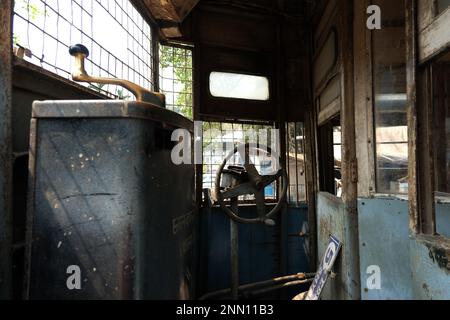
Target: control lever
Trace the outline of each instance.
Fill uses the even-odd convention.
[[[135,96],[137,101],[150,103],[165,108],[165,98],[164,94],[152,92],[136,84],[126,80],[113,78],[93,77],[88,75],[85,69],[85,60],[89,55],[89,50],[84,46],[80,44],[69,47],[69,52],[75,59],[75,63],[71,78],[75,81],[80,82],[107,84],[122,86],[128,90]]]

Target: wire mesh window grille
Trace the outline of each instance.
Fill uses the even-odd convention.
[[[159,82],[160,90],[166,97],[166,105],[167,109],[177,112],[192,120],[193,118],[193,72],[192,49],[172,46],[168,46],[160,45],[160,70],[159,72],[160,78]]]
[[[218,169],[233,148],[241,144],[250,142],[255,144],[254,133],[259,137],[257,139],[260,144],[270,148],[272,144],[272,140],[278,138],[271,129],[275,129],[274,125],[266,124],[246,124],[206,122],[203,125],[203,189],[210,189],[213,195],[215,190],[215,182]],[[263,175],[274,174],[277,170],[273,167],[277,163],[263,151],[258,154],[250,152],[250,159],[260,174]],[[277,200],[277,184],[275,183],[265,189],[266,200]],[[239,166],[243,166],[244,162],[237,152],[227,163],[226,169],[229,165]],[[239,201],[254,201],[254,196],[252,195],[239,197]]]
[[[287,163],[286,168],[289,178],[288,199],[289,205],[294,206],[294,207],[306,201],[306,190],[305,167],[305,131],[303,123],[287,123],[286,126],[286,159]]]
[[[70,75],[73,61],[68,52],[69,46],[80,43],[86,46],[90,51],[90,55],[86,62],[86,71],[94,76],[122,78],[131,81],[148,89],[154,90],[154,43],[152,28],[128,0],[16,0],[14,10],[14,41],[15,45],[31,50],[31,55],[24,58],[30,62],[70,80]],[[120,87],[109,85],[84,84],[92,89],[108,95],[114,98],[130,99],[134,98],[131,93]]]

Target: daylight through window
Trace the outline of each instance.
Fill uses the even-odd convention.
[[[90,55],[86,62],[86,71],[94,76],[123,78],[151,90],[154,90],[154,41],[151,27],[129,1],[103,0],[16,0],[14,11],[14,44],[30,50],[31,55],[23,57],[28,61],[65,78],[70,78],[72,59],[68,52],[69,46],[79,43],[87,47],[90,51]],[[132,94],[120,87],[111,85],[81,84],[115,98],[132,99]]]

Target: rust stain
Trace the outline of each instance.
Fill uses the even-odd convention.
[[[439,268],[444,270],[448,273],[450,270],[450,261],[449,263],[450,257],[450,253],[446,250],[439,248],[435,248],[431,247],[433,248],[429,248],[429,256],[432,261],[439,266]]]
[[[430,287],[426,284],[428,283],[424,283],[422,286],[423,289],[426,295],[430,297],[431,296],[429,288]]]

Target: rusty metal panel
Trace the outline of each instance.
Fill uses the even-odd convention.
[[[172,299],[193,298],[195,277],[194,250],[197,237],[195,230],[194,165],[175,166],[171,160],[171,152],[175,143],[171,141],[172,131],[177,128],[184,128],[192,131],[192,122],[170,111],[144,103],[116,101],[83,101],[61,102],[35,102],[33,110],[31,173],[31,183],[28,228],[30,232],[27,239],[29,272],[28,297],[34,299]],[[79,266],[81,273],[81,290],[71,290],[65,285],[68,278],[67,268],[71,266]]]
[[[413,280],[413,287],[414,299],[437,300],[448,300],[450,297],[450,287],[449,285],[450,267],[449,261],[450,257],[450,245],[449,240],[441,237],[418,236],[410,241],[410,245]]]
[[[408,201],[394,198],[379,198],[375,199],[359,199],[360,250],[362,294],[363,300],[386,299],[448,299],[450,295],[447,284],[449,275],[448,262],[448,243],[446,248],[446,241],[442,238],[419,236],[418,239],[409,237],[410,231],[408,227],[409,218],[408,209]],[[380,267],[381,275],[381,290],[369,290],[366,285],[369,276],[366,272],[368,267],[374,265]],[[448,204],[438,204],[435,218],[439,221],[446,222],[442,227],[441,232],[448,232],[450,226],[448,222]]]

